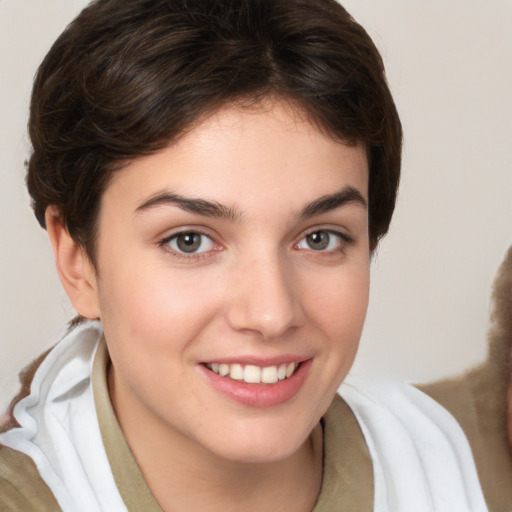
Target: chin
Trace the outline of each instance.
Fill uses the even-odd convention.
[[[220,442],[216,442],[214,447],[210,447],[210,451],[214,452],[219,457],[233,462],[259,464],[275,463],[289,458],[299,450],[309,438],[313,428],[299,428],[296,421],[286,425],[269,425],[267,421],[262,425],[254,426],[241,426],[237,429],[230,429],[228,434],[223,437]]]
[[[245,446],[231,447],[216,454],[221,458],[231,462],[245,464],[270,464],[282,461],[290,457],[299,450],[303,443],[288,447],[285,449],[277,449],[272,445],[252,445],[251,447]]]

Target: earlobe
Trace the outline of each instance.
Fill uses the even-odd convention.
[[[49,206],[45,213],[46,225],[53,251],[58,274],[62,284],[75,310],[83,317],[93,319],[100,318],[100,312],[97,289],[97,282],[94,268],[84,249],[75,242],[68,232],[61,214],[57,207]]]

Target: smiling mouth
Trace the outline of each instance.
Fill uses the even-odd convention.
[[[300,365],[300,363],[290,362],[272,366],[261,367],[254,365],[250,365],[219,363],[206,363],[204,366],[217,375],[239,381],[251,384],[273,384],[287,379],[292,376]]]

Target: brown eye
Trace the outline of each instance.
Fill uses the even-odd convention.
[[[212,239],[203,233],[195,232],[182,232],[174,235],[166,242],[169,247],[179,253],[194,254],[206,252],[212,250],[214,243]]]
[[[195,252],[200,247],[201,243],[201,235],[194,233],[185,233],[177,236],[176,240],[177,246],[182,252]]]

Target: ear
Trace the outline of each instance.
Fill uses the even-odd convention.
[[[75,310],[82,316],[86,318],[95,319],[100,317],[97,282],[95,270],[84,249],[75,242],[69,234],[59,210],[54,206],[49,206],[46,211],[45,216],[47,230],[53,250],[57,271],[61,282]]]

